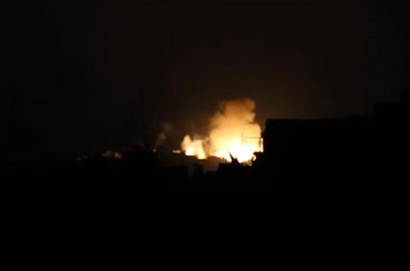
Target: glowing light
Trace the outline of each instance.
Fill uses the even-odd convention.
[[[260,137],[261,129],[259,125],[254,121],[255,115],[254,111],[255,107],[255,103],[249,99],[243,100],[233,100],[222,104],[221,108],[212,118],[210,122],[210,131],[208,136],[200,139],[193,139],[188,135],[185,136],[181,145],[182,149],[187,156],[195,156],[199,159],[205,159],[210,156],[218,157],[231,162],[231,155],[240,162],[246,162],[252,160],[255,152],[262,152],[262,146]]]
[[[188,135],[186,135],[182,143],[182,148],[184,151],[185,155],[190,156],[195,156],[199,159],[206,159],[207,157],[206,153],[204,149],[203,142],[202,140],[196,139],[192,140],[190,136]]]
[[[112,159],[116,159],[118,160],[122,159],[122,153],[117,152],[109,150],[102,154],[103,157]]]

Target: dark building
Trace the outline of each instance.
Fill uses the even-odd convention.
[[[265,160],[270,162],[272,167],[280,171],[286,171],[290,173],[315,172],[326,172],[336,170],[342,170],[348,167],[357,167],[358,158],[363,156],[368,150],[369,146],[369,128],[370,123],[368,120],[359,118],[347,118],[345,119],[296,120],[294,119],[287,119],[277,120],[271,119],[266,122],[265,130],[262,135],[264,144],[264,152]]]
[[[303,175],[308,174],[330,176],[344,175],[357,176],[365,176],[381,174],[399,175],[408,172],[407,167],[409,148],[409,95],[407,91],[402,96],[402,102],[394,104],[382,104],[375,106],[374,115],[368,118],[362,117],[354,117],[335,119],[320,119],[312,120],[290,119],[270,119],[266,121],[265,129],[262,134],[264,145],[264,153],[258,156],[257,165],[276,174],[295,175]]]

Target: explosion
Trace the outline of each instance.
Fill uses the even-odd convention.
[[[220,109],[210,120],[209,133],[206,137],[198,137],[191,138],[190,134],[185,136],[181,144],[183,152],[188,156],[195,156],[199,159],[205,159],[211,156],[222,158],[228,161],[232,161],[231,156],[235,158],[241,163],[252,160],[255,152],[262,152],[261,136],[261,128],[255,121],[255,102],[249,99],[242,100],[234,100],[222,103]]]
[[[199,159],[206,159],[207,157],[204,146],[204,141],[199,139],[193,139],[188,135],[186,135],[183,140],[181,145],[183,150],[187,156],[195,156]]]

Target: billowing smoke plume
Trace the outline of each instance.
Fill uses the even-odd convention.
[[[242,161],[250,160],[252,158],[255,151],[259,151],[258,139],[261,133],[261,128],[255,121],[255,115],[254,111],[256,106],[254,101],[248,99],[243,100],[237,100],[229,101],[223,104],[220,112],[215,114],[211,121],[211,130],[209,136],[211,145],[210,154],[214,156],[221,157],[230,160],[230,154]]]
[[[162,146],[166,141],[169,134],[172,130],[173,128],[171,124],[167,122],[163,122],[162,124],[161,122],[161,131],[158,136],[155,143],[154,148],[154,152],[156,152],[160,146]]]
[[[188,134],[184,139],[182,143],[182,149],[186,155],[197,156],[200,160],[210,156],[214,156],[223,158],[229,161],[231,160],[230,156],[237,158],[239,162],[243,162],[251,160],[256,152],[261,151],[261,144],[260,140],[261,130],[260,126],[255,121],[255,102],[249,99],[242,100],[232,100],[227,102],[223,102],[218,112],[210,120],[209,134],[201,138],[196,136],[193,140]]]

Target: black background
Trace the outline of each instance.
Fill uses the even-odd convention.
[[[144,2],[71,1],[63,2],[32,1],[21,3],[0,3],[0,74],[2,141],[24,142],[47,153],[93,152],[109,148],[127,148],[143,136],[140,112],[144,111],[148,129],[154,138],[161,122],[170,122],[180,134],[205,130],[208,119],[217,108],[219,101],[236,98],[253,98],[257,105],[257,118],[262,125],[267,118],[325,118],[369,114],[375,102],[398,100],[400,92],[408,86],[410,39],[408,33],[410,5],[403,3],[368,2],[359,4],[339,2],[325,4],[302,2],[279,3],[234,1]]]

